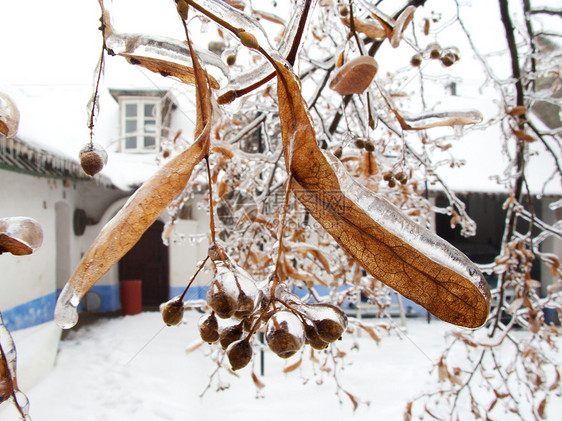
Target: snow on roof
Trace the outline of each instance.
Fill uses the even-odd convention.
[[[77,162],[78,152],[89,140],[87,104],[93,92],[94,71],[101,51],[100,12],[97,2],[78,2],[71,0],[59,0],[55,9],[49,2],[34,2],[34,11],[30,14],[27,2],[7,2],[0,7],[0,38],[10,41],[3,44],[3,58],[8,58],[0,68],[0,90],[11,96],[19,107],[21,116],[18,138],[33,146]],[[127,190],[140,184],[157,169],[157,165],[154,155],[116,153],[119,136],[119,119],[118,104],[109,93],[109,89],[174,89],[178,82],[154,74],[129,64],[121,57],[106,57],[106,69],[100,96],[100,110],[94,130],[94,141],[108,149],[109,161],[102,173],[110,178],[117,187]],[[492,178],[501,176],[507,162],[503,162],[502,148],[508,147],[498,127],[485,129],[470,130],[465,137],[451,141],[450,153],[465,160],[465,166],[453,169],[442,168],[438,171],[454,190],[500,192],[506,188]],[[121,32],[144,32],[183,39],[183,29],[179,23],[172,0],[167,4],[150,0],[124,0],[113,2],[106,1],[111,8],[115,29]],[[525,172],[534,193],[561,194],[562,188],[559,177],[554,177],[542,192],[542,183],[550,177],[554,166],[552,157],[542,152],[532,159]],[[482,95],[473,98],[459,97],[459,106],[477,108],[487,117],[492,116],[498,106],[495,98]],[[475,62],[475,57],[461,57],[461,64],[446,70],[455,77],[474,80],[475,85],[481,84],[484,78],[476,76],[470,64]],[[467,23],[483,25],[485,19],[498,19],[496,8],[488,8],[484,15],[474,4],[472,9],[468,8]],[[459,46],[462,52],[467,41],[447,29],[441,34],[448,42]],[[474,33],[476,38],[487,37],[489,51],[501,50],[505,46],[492,44],[489,30]],[[394,50],[390,57],[396,60],[403,59],[401,51],[411,54],[406,48]],[[385,63],[381,63],[379,74],[384,74]],[[509,67],[504,58],[503,62],[498,58],[499,65]],[[428,9],[420,8],[420,13],[428,13]],[[445,10],[449,14],[455,11]]]

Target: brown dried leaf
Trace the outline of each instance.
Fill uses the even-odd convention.
[[[252,372],[252,379],[256,387],[261,390],[261,389],[265,388],[266,385],[263,382],[262,383],[254,372]]]
[[[185,351],[187,355],[188,354],[189,354],[200,348],[205,342],[203,341],[195,341],[197,342],[193,343],[187,347]]]
[[[354,183],[336,158],[330,164],[318,146],[315,137],[315,133],[296,76],[285,66],[277,63],[279,109],[286,165],[289,173],[293,178],[292,191],[315,219],[328,231],[337,242],[361,264],[366,271],[404,296],[418,303],[443,320],[462,326],[475,328],[484,324],[488,315],[491,296],[487,282],[477,267],[455,248],[430,232],[410,221],[401,212],[380,196],[357,185],[352,185],[353,189],[358,189],[362,197],[352,200],[343,193],[339,183]],[[364,209],[376,206],[385,208],[385,219],[377,221]],[[424,239],[422,245],[431,258],[409,243],[416,235]],[[393,217],[402,229],[391,232],[386,226]]]
[[[529,143],[535,142],[537,139],[534,137],[526,133],[525,131],[512,128],[512,132],[515,136],[517,139],[522,140]]]
[[[358,402],[356,397],[350,393],[344,390],[344,393],[348,396],[351,401],[353,405],[353,411],[356,411],[358,407]]]
[[[378,343],[382,340],[381,339],[376,333],[372,327],[359,323],[360,328],[361,328],[366,331],[373,340]]]
[[[555,378],[553,382],[549,387],[548,389],[549,391],[553,391],[557,389],[559,387],[560,381],[560,373],[557,367],[554,367],[555,373],[556,373]]]
[[[363,34],[370,38],[377,40],[381,40],[387,37],[387,31],[379,23],[372,21],[364,21],[354,17],[353,23],[354,22],[355,31]],[[347,17],[343,17],[341,20],[343,24],[349,28],[351,27],[351,20]]]
[[[301,358],[294,363],[288,366],[283,369],[283,373],[287,373],[291,372],[295,370],[300,366],[302,362],[302,358]]]
[[[416,7],[411,5],[403,11],[397,19],[392,32],[391,36],[389,37],[391,46],[394,48],[397,48],[402,38],[403,33],[413,18]]]
[[[359,94],[365,91],[371,83],[378,69],[378,65],[375,59],[370,56],[360,56],[348,62],[340,68],[339,68],[334,77],[331,81],[329,87],[338,93],[343,96],[353,94]]]
[[[545,419],[545,412],[547,400],[544,397],[541,402],[539,404],[537,410],[537,412],[541,418]]]
[[[127,253],[178,194],[186,187],[194,167],[209,153],[212,106],[208,75],[201,66],[196,54],[189,43],[195,70],[197,114],[195,133],[195,142],[188,148],[163,165],[153,176],[142,185],[115,216],[104,227],[83,257],[59,298],[55,315],[64,318],[63,313],[67,312],[67,306],[76,307],[83,296],[107,271]]]
[[[525,114],[527,112],[527,108],[524,106],[516,106],[508,111],[508,114],[513,117],[521,116]]]

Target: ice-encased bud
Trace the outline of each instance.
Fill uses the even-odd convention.
[[[252,346],[247,339],[243,339],[234,342],[230,344],[226,351],[227,356],[229,360],[232,370],[236,371],[248,365],[252,358],[253,354]]]
[[[331,304],[306,304],[300,309],[310,320],[314,326],[319,337],[323,342],[331,343],[341,338],[342,335],[347,327],[347,318],[344,312],[339,308]]]
[[[208,343],[212,343],[216,342],[219,338],[218,326],[218,322],[214,312],[202,316],[199,321],[199,330],[200,336],[202,340]]]
[[[174,298],[165,303],[161,306],[161,310],[162,318],[164,322],[167,326],[173,326],[177,325],[182,322],[184,313],[184,305],[183,300],[179,299],[179,297],[174,297]]]
[[[92,176],[100,172],[107,163],[108,157],[107,153],[103,147],[97,144],[89,143],[83,147],[79,153],[80,164],[83,170],[87,175]]]
[[[240,267],[234,266],[234,271],[239,288],[239,294],[237,302],[237,309],[234,316],[239,319],[243,319],[251,315],[254,311],[259,291],[254,281],[246,271]]]
[[[4,135],[9,138],[15,136],[17,132],[19,124],[20,116],[19,111],[13,100],[6,94],[0,92],[0,133]]]
[[[301,349],[304,343],[304,329],[302,321],[296,315],[289,311],[279,311],[272,316],[267,323],[265,336],[267,344],[271,350],[281,358],[289,358]]]
[[[231,318],[238,309],[239,288],[238,287],[233,273],[223,262],[216,262],[216,271],[215,276],[210,286],[206,297],[207,303],[216,313],[220,318]]]
[[[35,219],[24,217],[9,217],[5,218],[0,218],[0,254],[8,252],[14,255],[27,255],[32,254],[35,250],[41,246],[43,239],[43,234],[41,226]]]
[[[443,66],[445,67],[449,67],[456,63],[460,58],[459,52],[458,48],[454,47],[450,47],[443,49],[442,54],[440,59]]]
[[[306,343],[310,345],[313,348],[317,350],[322,350],[328,347],[329,343],[321,339],[316,328],[312,322],[307,321],[305,324],[305,335]]]

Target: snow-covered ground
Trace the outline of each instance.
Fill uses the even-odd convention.
[[[311,373],[312,363],[305,361],[297,370],[283,374],[283,369],[298,359],[281,360],[269,352],[265,352],[265,377],[259,376],[259,354],[254,359],[254,371],[266,386],[258,392],[251,378],[252,369],[248,367],[239,372],[239,379],[223,371],[220,380],[231,385],[229,389],[217,392],[213,388],[200,397],[208,382],[209,374],[215,366],[207,355],[210,348],[206,344],[187,355],[186,348],[198,339],[197,322],[199,313],[187,312],[184,325],[171,328],[164,326],[158,312],[146,312],[139,315],[100,320],[94,323],[73,331],[61,343],[55,369],[45,380],[27,392],[31,404],[30,413],[34,421],[110,421],[209,420],[242,419],[246,421],[267,420],[402,420],[406,402],[426,389],[437,373],[429,373],[433,362],[437,360],[445,343],[443,333],[453,327],[433,319],[429,325],[424,318],[408,319],[406,337],[399,338],[395,333],[385,337],[378,345],[364,333],[359,338],[349,334],[336,346],[347,353],[345,367],[338,377],[341,386],[363,401],[370,401],[370,405],[361,405],[354,413],[352,403],[344,394],[338,399],[333,378],[324,372],[322,385],[313,377],[306,383],[304,373]],[[561,420],[562,399],[549,401],[548,420]],[[0,413],[2,421],[19,420],[5,402]],[[351,349],[356,342],[360,349]]]

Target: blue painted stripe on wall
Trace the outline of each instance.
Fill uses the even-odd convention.
[[[115,284],[111,285],[95,285],[89,290],[98,294],[101,299],[101,307],[95,311],[102,312],[108,312],[115,311],[121,309],[120,292],[119,284]]]
[[[185,299],[186,300],[201,299],[205,299],[207,294],[208,286],[195,286],[190,288],[186,294]],[[181,295],[185,289],[185,287],[170,287],[169,292],[171,298]]]
[[[57,293],[54,292],[6,310],[2,312],[4,323],[10,331],[14,331],[30,327],[53,320],[54,316],[54,311],[57,297]]]

